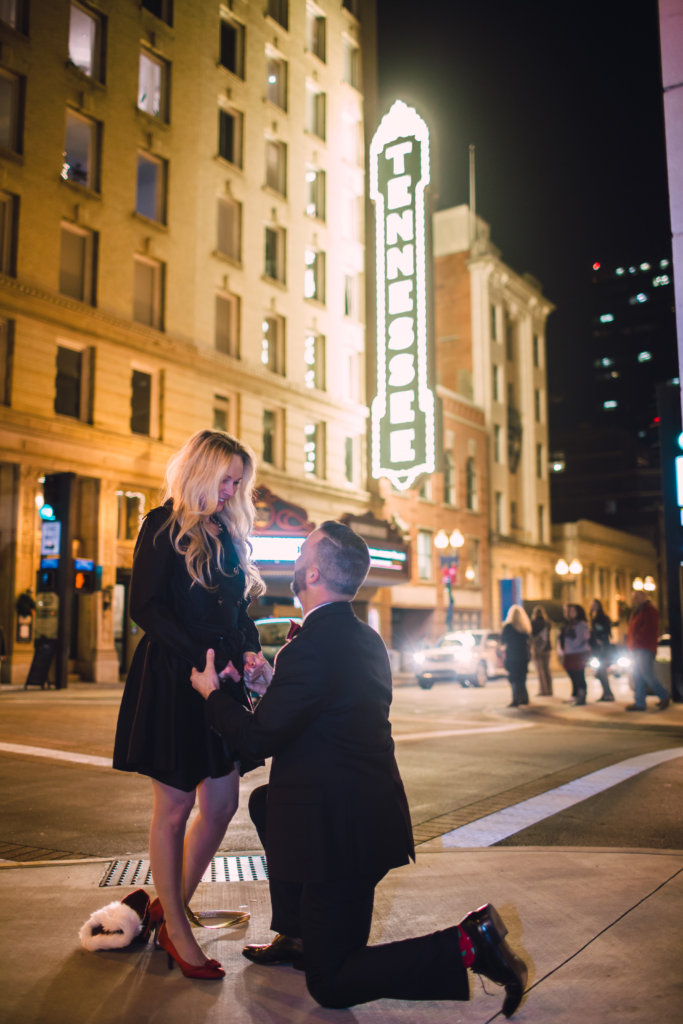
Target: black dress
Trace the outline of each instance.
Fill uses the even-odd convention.
[[[225,776],[236,766],[222,739],[209,727],[204,699],[191,687],[190,674],[193,666],[203,670],[207,647],[215,649],[217,672],[230,660],[241,672],[245,650],[260,651],[257,627],[247,613],[248,602],[244,597],[245,578],[227,529],[221,528],[224,574],[213,572],[213,591],[191,582],[183,556],[172,546],[168,528],[163,528],[170,511],[170,504],[151,510],[144,520],[135,547],[130,594],[131,618],[146,631],[132,659],[121,702],[115,739],[113,765],[116,769],[141,773],[181,790],[190,792],[203,778]],[[227,681],[222,683],[245,705],[249,703],[244,686]]]

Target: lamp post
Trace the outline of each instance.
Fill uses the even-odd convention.
[[[656,590],[656,584],[654,578],[649,575],[644,577],[636,576],[632,582],[632,590],[643,591],[651,593]]]
[[[440,559],[442,574],[442,581],[446,589],[448,597],[448,605],[446,613],[446,628],[451,631],[453,623],[453,611],[454,603],[452,586],[457,582],[459,562],[459,549],[465,544],[465,539],[460,530],[455,528],[449,536],[444,529],[440,529],[434,538],[434,545],[441,552]],[[445,553],[450,547],[455,553],[451,555]]]
[[[555,572],[559,578],[560,584],[568,584],[569,591],[569,595],[573,597],[573,586],[583,571],[583,567],[578,558],[573,558],[569,563],[563,558],[559,558],[555,566]]]

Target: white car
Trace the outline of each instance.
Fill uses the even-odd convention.
[[[285,643],[290,629],[293,622],[300,626],[303,620],[298,616],[290,618],[279,617],[275,618],[260,618],[255,621],[259,634],[262,652],[267,661],[272,665],[276,654]]]
[[[478,687],[485,686],[488,679],[505,674],[500,651],[500,634],[484,630],[475,629],[450,632],[441,637],[434,646],[416,652],[413,656],[414,667],[418,683],[422,689],[429,689],[437,680],[456,680],[464,686],[472,685]]]

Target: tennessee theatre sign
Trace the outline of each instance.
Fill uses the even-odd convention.
[[[396,101],[381,121],[370,146],[370,195],[375,204],[377,284],[377,393],[371,408],[372,438],[372,474],[374,478],[387,477],[398,491],[408,489],[420,475],[434,471],[434,397],[428,386],[428,358],[426,292],[425,191],[429,182],[429,134],[426,124],[416,111],[401,101]]]

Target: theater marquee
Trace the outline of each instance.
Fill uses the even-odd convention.
[[[429,135],[426,123],[415,110],[401,101],[396,101],[380,123],[370,146],[370,195],[375,204],[377,285],[377,393],[372,405],[372,474],[374,478],[387,477],[398,491],[409,488],[421,474],[434,472],[435,451],[434,397],[428,386],[428,358],[426,276],[425,191],[429,183]]]

